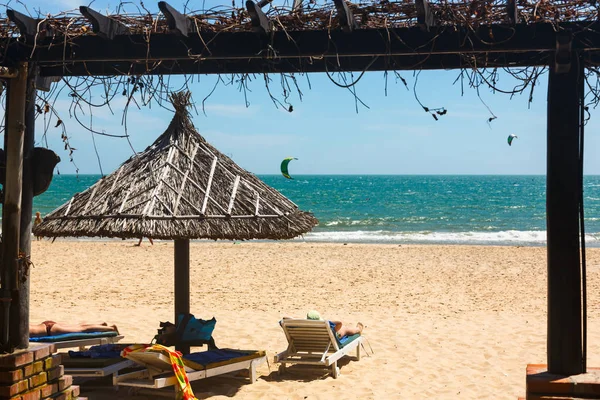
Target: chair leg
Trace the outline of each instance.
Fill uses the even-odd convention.
[[[286,368],[286,364],[285,363],[281,363],[279,366],[278,370],[278,374],[280,375],[284,373],[285,373]]]
[[[332,369],[332,375],[334,379],[336,379],[338,378],[340,373],[339,369],[337,365],[337,361],[333,363],[331,367]]]
[[[256,381],[257,377],[256,370],[256,366],[254,362],[253,363],[252,361],[249,369],[249,373],[250,383],[252,384]]]
[[[357,360],[360,361],[361,357],[361,345],[360,343],[357,347]]]

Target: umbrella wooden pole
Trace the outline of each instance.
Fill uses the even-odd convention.
[[[188,314],[190,311],[190,287],[189,250],[189,239],[176,239],[174,243],[174,262],[175,266],[174,271],[175,319],[176,322],[179,314]],[[182,345],[178,343],[176,345],[176,349],[184,354],[189,354],[190,350],[190,346]]]

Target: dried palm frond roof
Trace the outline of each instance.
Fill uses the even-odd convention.
[[[300,211],[294,203],[222,154],[199,135],[189,118],[187,107],[190,101],[190,92],[170,95],[176,112],[166,131],[146,150],[130,158],[115,171],[49,214],[34,230],[35,235],[52,237],[75,236],[91,236],[133,238],[146,237],[164,239],[196,239],[200,238],[240,240],[253,239],[289,239],[310,231],[318,222],[312,214]]]
[[[507,14],[507,0],[429,0],[429,6],[438,26],[475,26],[485,24],[506,24]],[[598,8],[595,1],[580,0],[540,1],[514,0],[520,20],[525,23],[593,22],[598,19]],[[418,12],[414,0],[360,0],[347,3],[362,28],[395,28],[417,26]],[[337,25],[334,2],[309,1],[303,3],[302,12],[294,12],[291,6],[282,5],[265,7],[264,11],[269,18],[275,21],[274,29],[287,31],[329,29]],[[229,32],[252,31],[249,12],[242,8],[232,7],[224,4],[205,10],[190,10],[185,14],[192,19],[194,27],[201,32]],[[70,37],[93,34],[88,22],[77,10],[68,10],[54,15],[40,16],[48,25],[58,40],[64,40],[63,36]],[[128,27],[130,33],[146,34],[155,33],[164,33],[169,31],[168,23],[162,15],[139,12],[131,14],[115,14],[110,17]],[[18,36],[16,28],[8,19],[0,19],[0,38]]]

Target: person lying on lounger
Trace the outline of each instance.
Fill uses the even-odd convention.
[[[118,332],[117,325],[110,325],[104,322],[94,324],[90,323],[83,323],[73,324],[51,321],[45,321],[39,324],[30,324],[29,329],[30,337],[50,336],[69,333],[98,332]]]
[[[338,337],[341,338],[345,336],[349,336],[357,334],[362,334],[363,328],[364,330],[364,325],[360,322],[357,323],[355,327],[344,323],[340,321],[328,320],[334,329]],[[322,320],[321,315],[316,311],[312,310],[307,313],[306,319],[313,320]],[[289,317],[283,317],[283,319],[292,319]]]

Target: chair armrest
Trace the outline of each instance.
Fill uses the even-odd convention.
[[[274,356],[274,362],[277,363],[282,361],[280,360],[285,360],[288,356],[289,352],[290,351],[286,350]]]

